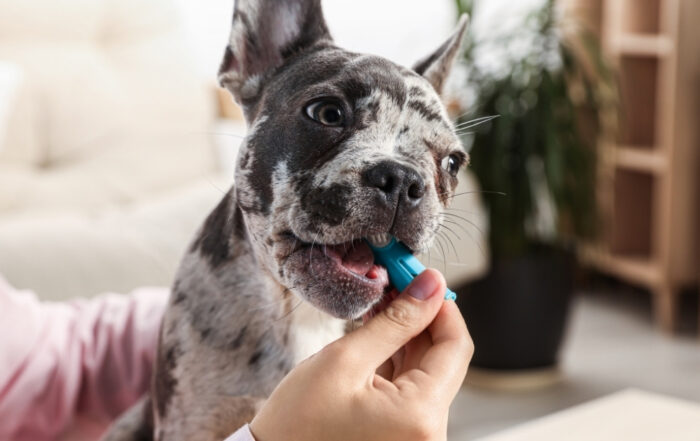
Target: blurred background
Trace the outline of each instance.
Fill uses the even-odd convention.
[[[700,439],[700,332],[698,328],[700,165],[700,3],[695,0],[407,0],[395,2],[325,0],[327,23],[340,47],[381,55],[408,66],[436,48],[451,33],[460,12],[472,17],[464,50],[444,97],[473,163],[461,178],[459,193],[446,215],[449,228],[423,260],[446,274],[477,345],[471,372],[451,411],[449,440],[602,439]],[[170,284],[178,261],[200,222],[230,187],[237,148],[246,130],[240,111],[216,84],[216,73],[230,30],[233,0],[24,0],[0,0],[0,275],[17,288],[35,290],[42,299],[54,301]]]

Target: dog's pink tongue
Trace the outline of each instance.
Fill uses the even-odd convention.
[[[374,256],[369,246],[363,241],[355,241],[348,249],[342,259],[342,265],[349,270],[360,275],[366,275],[372,268],[374,264]]]

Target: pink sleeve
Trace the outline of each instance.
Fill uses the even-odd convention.
[[[246,425],[242,427],[232,435],[223,441],[256,441],[253,436],[250,430],[249,425]]]
[[[40,441],[54,439],[70,425],[77,413],[88,415],[90,420],[109,421],[135,402],[148,388],[160,321],[169,295],[166,289],[140,289],[127,296],[112,294],[89,300],[79,300],[63,303],[41,303],[33,293],[14,290],[0,277],[0,390],[0,440],[27,440]]]

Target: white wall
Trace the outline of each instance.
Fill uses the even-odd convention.
[[[410,65],[439,46],[450,33],[456,21],[456,17],[452,0],[324,0],[323,4],[330,29],[338,44],[350,50],[381,55],[405,65]],[[191,45],[202,74],[214,80],[220,60],[227,42],[232,16],[233,0],[173,0],[181,6]]]

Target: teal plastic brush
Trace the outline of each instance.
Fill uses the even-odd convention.
[[[379,236],[372,236],[366,240],[374,254],[376,264],[386,267],[391,284],[401,293],[411,282],[416,277],[426,269],[424,265],[417,259],[405,245],[392,236],[388,235],[383,235]],[[446,290],[445,299],[454,301],[458,296],[448,288]]]

